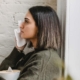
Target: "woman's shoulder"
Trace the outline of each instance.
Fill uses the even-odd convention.
[[[61,68],[61,58],[59,56],[57,51],[53,49],[48,49],[46,50],[45,50],[38,52],[38,55],[42,56],[41,60],[42,58],[42,62],[43,68],[41,68],[45,71],[42,71],[42,76],[44,72],[46,75],[50,75],[45,77],[49,78],[51,75],[51,78],[56,77],[55,78],[60,76],[61,72],[60,74]],[[53,79],[49,79],[51,80]]]
[[[58,53],[59,52],[53,49],[47,49],[37,52],[38,55],[41,56],[42,58],[44,58],[44,61],[48,61],[49,62],[50,61],[50,62],[55,63],[57,62],[57,63],[61,63],[61,59]],[[48,60],[49,60],[49,61]]]
[[[59,52],[53,49],[46,49],[42,50],[36,53],[38,54],[44,56],[42,55],[48,56],[52,55],[52,57],[56,58],[60,58],[58,53]]]

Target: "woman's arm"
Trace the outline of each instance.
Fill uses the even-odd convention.
[[[14,69],[16,64],[25,54],[23,52],[19,52],[15,46],[14,48],[9,56],[5,58],[2,62],[0,66],[0,70],[4,70],[8,69],[9,66]]]
[[[41,66],[41,61],[40,60],[38,61],[36,60],[35,62],[34,60],[32,61],[28,64],[26,64],[24,69],[22,70],[20,75],[18,79],[19,80],[38,80],[38,77],[40,73],[41,68],[42,64]]]

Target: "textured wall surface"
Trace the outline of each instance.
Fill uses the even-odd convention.
[[[40,5],[48,5],[52,7],[56,10],[57,2],[57,0],[0,0],[0,64],[4,58],[10,54],[12,50],[15,45],[14,35],[14,31],[13,30],[18,27],[17,25],[17,21],[23,19],[29,7],[30,9],[31,6]]]

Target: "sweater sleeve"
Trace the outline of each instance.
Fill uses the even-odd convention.
[[[22,74],[20,74],[20,78],[19,76],[18,80],[38,80],[38,78],[40,70],[40,65],[41,67],[40,61],[32,61],[32,63],[25,65],[30,68],[26,69],[28,68],[23,69]],[[24,73],[24,71],[25,71],[25,72]]]
[[[43,60],[42,56],[41,56],[37,54],[33,54],[29,59],[30,60],[27,60],[24,66],[25,67],[22,67],[20,75],[18,79],[19,80],[38,80],[38,77],[43,63],[42,58]]]
[[[7,70],[9,66],[13,69],[15,69],[15,66],[18,61],[25,55],[23,52],[19,52],[16,48],[15,46],[14,48],[9,56],[5,58],[2,62],[0,66],[0,70]]]

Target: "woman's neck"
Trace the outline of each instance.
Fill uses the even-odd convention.
[[[29,40],[31,41],[34,48],[37,48],[37,38]]]

